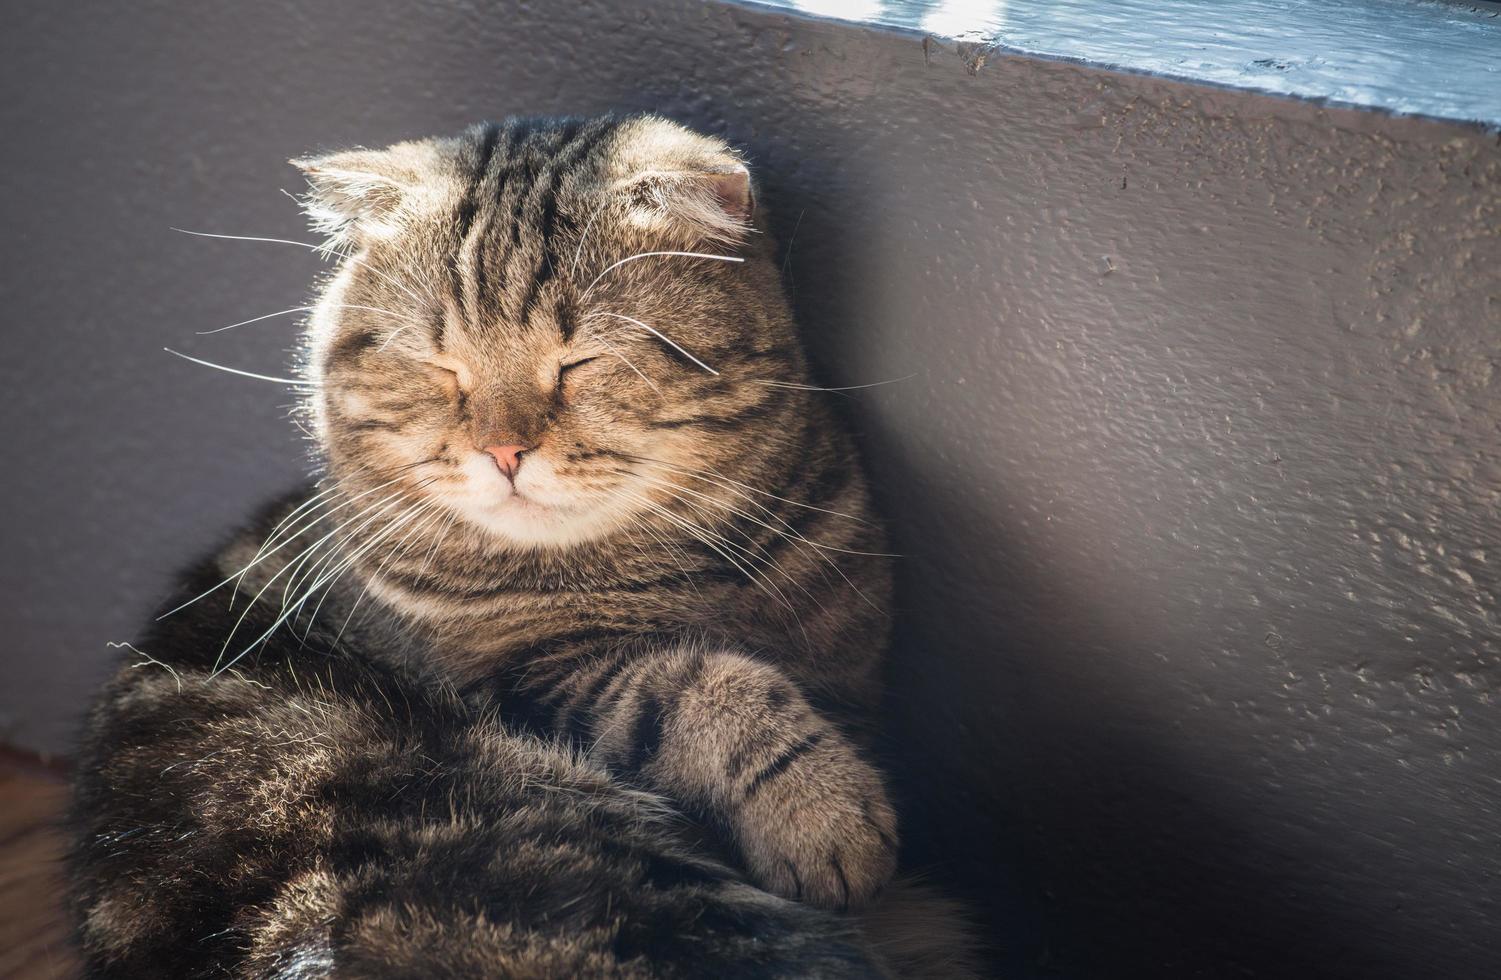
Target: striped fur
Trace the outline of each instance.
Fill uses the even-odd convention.
[[[99,975],[191,972],[206,963],[245,976],[399,975],[598,976],[872,976],[966,969],[959,936],[922,962],[888,960],[848,918],[819,910],[865,907],[894,871],[898,829],[879,774],[864,757],[888,627],[889,567],[852,442],[812,388],[744,163],[725,145],[654,117],[489,123],[459,136],[299,161],[310,180],[309,213],[342,257],[310,319],[302,364],[324,474],[316,485],[269,510],[188,581],[187,604],[146,635],[92,717],[79,794],[76,898],[84,946]],[[484,451],[522,446],[512,478]]]

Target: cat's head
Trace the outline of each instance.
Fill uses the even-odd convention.
[[[459,136],[295,160],[309,178],[308,212],[346,256],[318,300],[309,328],[305,368],[313,387],[308,406],[329,472],[346,493],[449,512],[505,549],[565,548],[633,527],[685,520],[681,505],[692,493],[717,498],[775,456],[797,421],[804,367],[745,163],[726,144],[653,116],[619,120],[516,120],[474,127]]]

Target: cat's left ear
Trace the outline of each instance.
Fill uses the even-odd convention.
[[[614,190],[627,198],[631,222],[645,230],[681,237],[731,244],[741,243],[754,228],[756,201],[750,173],[744,162],[722,141],[695,133],[674,123],[655,117],[642,117],[623,124],[613,156]]]
[[[290,162],[304,172],[309,184],[309,192],[301,199],[314,228],[341,242],[356,242],[363,238],[388,237],[399,229],[403,204],[417,196],[430,176],[432,149],[423,143],[397,144],[386,150],[352,150],[320,156],[294,159]]]
[[[631,215],[637,224],[723,243],[739,243],[753,228],[754,198],[748,169],[736,160],[705,164],[702,168],[668,171],[654,170],[632,176],[628,189],[631,199]]]

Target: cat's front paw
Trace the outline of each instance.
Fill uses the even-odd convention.
[[[897,861],[897,822],[878,771],[861,759],[842,735],[826,730],[812,733],[780,751],[747,779],[734,824],[738,843],[752,876],[763,887],[789,898],[829,908],[854,908],[869,902],[892,877]]]

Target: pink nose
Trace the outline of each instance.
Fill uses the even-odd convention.
[[[532,447],[520,445],[505,445],[503,446],[486,446],[484,451],[493,457],[502,473],[509,479],[514,479],[521,464],[521,456]]]

